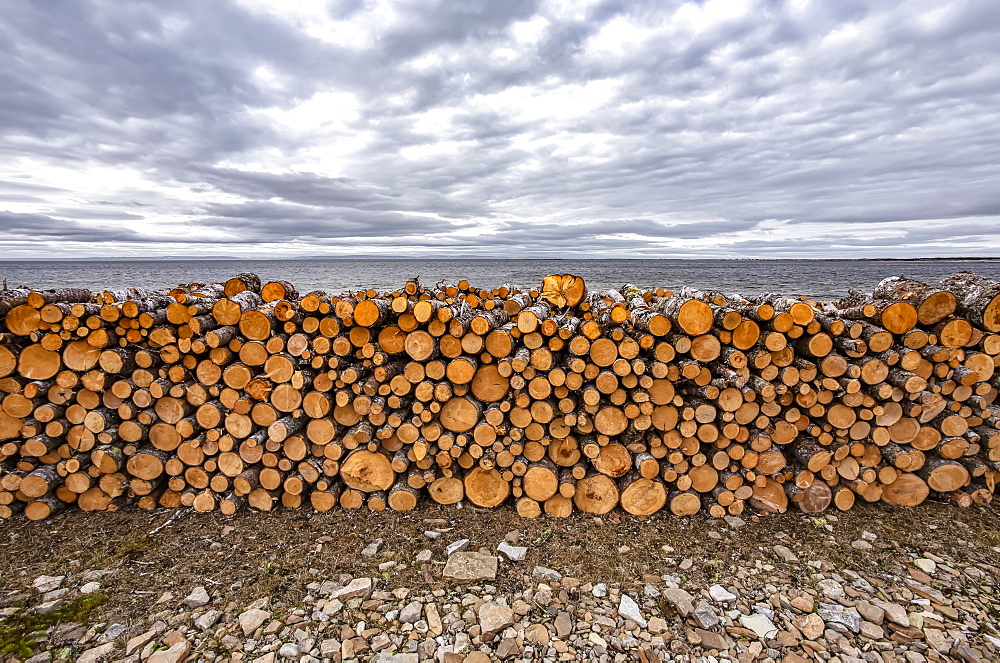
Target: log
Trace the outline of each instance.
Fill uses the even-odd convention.
[[[522,517],[568,517],[576,510],[600,515],[616,508],[642,518],[655,513],[737,515],[747,506],[763,513],[785,511],[790,503],[807,513],[851,508],[857,498],[903,505],[918,505],[932,491],[960,506],[989,503],[1000,474],[1000,419],[995,413],[1000,336],[989,329],[997,283],[960,273],[936,287],[902,278],[884,279],[871,294],[854,291],[838,302],[820,304],[774,293],[750,299],[718,292],[646,290],[631,286],[590,293],[579,276],[557,275],[544,279],[541,291],[480,290],[465,282],[428,288],[413,280],[397,291],[299,295],[291,284],[241,274],[223,284],[190,284],[165,293],[123,289],[98,294],[17,290],[0,294],[0,495],[5,519],[19,509],[36,518],[54,512],[48,498],[86,510],[165,506],[235,514],[240,508],[354,508],[412,510],[424,496],[439,504],[503,505],[512,494]]]

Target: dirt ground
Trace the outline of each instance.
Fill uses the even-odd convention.
[[[774,561],[773,544],[792,542],[799,557],[875,574],[900,574],[916,551],[944,553],[995,566],[1000,558],[1000,509],[976,507],[967,510],[930,502],[911,510],[863,503],[848,512],[816,517],[795,513],[746,518],[745,527],[703,517],[683,518],[659,516],[643,520],[614,513],[599,519],[578,514],[568,519],[521,519],[511,507],[487,510],[426,505],[407,513],[334,510],[323,514],[304,511],[246,512],[232,517],[188,512],[127,510],[111,513],[65,512],[52,519],[38,522],[16,520],[0,523],[0,607],[32,605],[40,599],[27,587],[39,575],[77,575],[96,568],[114,571],[100,579],[103,601],[87,616],[88,621],[131,623],[143,619],[165,591],[182,597],[194,585],[226,587],[230,601],[242,606],[266,594],[275,602],[293,605],[307,593],[307,583],[344,573],[357,577],[384,577],[390,587],[432,587],[443,584],[439,569],[412,563],[419,550],[430,549],[442,560],[447,544],[466,537],[471,549],[496,547],[512,529],[521,531],[520,544],[528,547],[527,558],[519,568],[549,567],[587,582],[619,583],[624,587],[642,586],[645,576],[675,573],[694,583],[724,577],[733,564],[753,566],[757,560]],[[850,545],[864,530],[875,535],[872,550],[856,550]],[[360,551],[376,537],[385,540],[378,555],[368,559]],[[390,559],[401,563],[390,573],[377,568]],[[434,541],[423,533],[435,529],[443,533]],[[496,587],[503,592],[507,578],[498,577]],[[678,570],[684,559],[695,561],[688,569]]]

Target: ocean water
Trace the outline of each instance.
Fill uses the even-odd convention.
[[[628,283],[644,288],[687,286],[749,296],[769,292],[823,299],[839,299],[852,287],[867,291],[887,276],[903,276],[931,283],[961,269],[1000,280],[1000,260],[966,261],[732,260],[638,260],[366,259],[310,259],[306,260],[166,260],[0,261],[0,279],[6,279],[8,287],[24,285],[39,289],[63,287],[83,287],[95,290],[129,287],[164,289],[191,282],[221,282],[244,270],[256,273],[265,281],[281,279],[291,282],[303,293],[319,289],[331,294],[362,289],[397,290],[409,279],[417,276],[423,284],[454,283],[464,278],[479,288],[492,288],[504,284],[522,287],[538,287],[545,275],[571,273],[583,277],[591,289],[617,288]]]

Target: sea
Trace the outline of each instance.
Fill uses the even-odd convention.
[[[24,285],[37,289],[80,287],[97,291],[125,287],[168,289],[180,284],[221,282],[241,272],[255,272],[264,281],[283,279],[294,284],[300,293],[323,291],[329,295],[361,290],[394,291],[414,277],[427,286],[441,282],[453,284],[464,278],[477,288],[490,289],[504,284],[524,288],[539,288],[544,276],[552,274],[575,274],[585,279],[589,289],[604,290],[630,284],[646,289],[660,287],[677,290],[683,286],[751,296],[770,292],[828,300],[840,299],[852,288],[870,292],[881,279],[898,275],[932,284],[955,271],[969,270],[1000,281],[1000,260],[736,260],[700,259],[492,259],[484,258],[440,259],[315,258],[271,260],[236,260],[228,259],[0,261],[0,276],[10,288]]]

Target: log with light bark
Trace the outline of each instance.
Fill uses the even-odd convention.
[[[991,502],[1000,474],[1000,419],[995,408],[1000,335],[994,333],[1000,284],[961,272],[934,286],[897,277],[883,280],[872,293],[851,292],[839,302],[819,302],[773,294],[750,298],[716,292],[644,290],[631,285],[595,292],[577,275],[546,276],[539,290],[479,289],[464,281],[427,287],[413,279],[397,291],[299,295],[290,283],[241,274],[223,284],[188,284],[166,292],[126,289],[101,292],[12,290],[0,294],[0,517],[45,518],[71,505],[84,510],[181,506],[231,515],[241,509],[314,508],[414,509],[421,499],[489,508],[512,502],[521,517],[603,514],[617,508],[642,519],[656,514],[736,516],[749,506],[760,512],[846,510],[863,501],[912,506],[930,497],[965,507]]]

